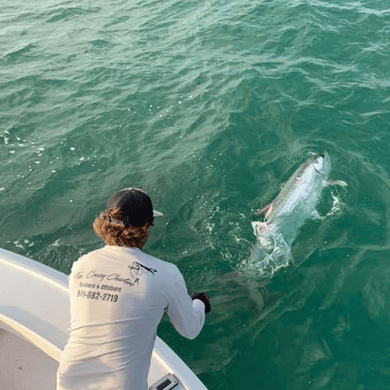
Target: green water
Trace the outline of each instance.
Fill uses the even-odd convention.
[[[390,4],[384,0],[343,1],[339,0],[145,1],[30,1],[2,3],[0,14],[0,247],[28,256],[66,273],[79,255],[101,246],[90,225],[113,192],[129,185],[144,188],[165,216],[157,221],[144,251],[178,265],[190,291],[208,291],[214,306],[197,341],[185,340],[176,333],[166,318],[157,333],[184,359],[210,390],[224,389],[340,389],[377,390],[390,388],[390,232],[389,228],[390,174]],[[273,200],[295,169],[312,153],[328,151],[332,161],[331,178],[346,181],[349,187],[336,191],[341,211],[323,221],[307,221],[292,246],[293,263],[266,280],[245,266],[256,243],[251,224],[257,210]],[[327,213],[331,192],[327,191],[318,208]]]

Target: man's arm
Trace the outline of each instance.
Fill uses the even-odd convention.
[[[203,326],[205,319],[205,305],[201,300],[197,299],[192,300],[188,294],[184,279],[177,267],[175,266],[175,271],[169,279],[169,283],[167,297],[168,304],[167,311],[171,321],[177,331],[183,336],[189,339],[194,339],[200,332]]]

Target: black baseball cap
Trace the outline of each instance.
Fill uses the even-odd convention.
[[[152,202],[149,196],[144,190],[136,188],[125,188],[114,194],[109,200],[107,206],[107,210],[118,208],[122,211],[122,221],[114,220],[112,218],[112,223],[122,224],[126,227],[133,226],[139,227],[144,226],[146,222],[153,223],[155,216],[162,216],[163,214],[157,211],[153,210]]]

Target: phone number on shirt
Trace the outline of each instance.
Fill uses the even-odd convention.
[[[100,300],[110,302],[114,302],[114,303],[118,301],[118,295],[114,295],[105,293],[101,294],[100,292],[95,292],[89,291],[87,292],[83,290],[77,290],[77,297],[92,299]]]

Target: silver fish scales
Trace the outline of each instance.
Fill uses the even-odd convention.
[[[325,153],[313,157],[301,164],[284,186],[273,202],[257,213],[260,214],[265,214],[264,222],[254,221],[252,224],[255,234],[258,239],[258,243],[255,247],[252,254],[252,261],[266,274],[272,275],[277,269],[287,266],[292,258],[291,253],[291,245],[298,235],[301,228],[307,219],[317,214],[316,207],[320,199],[323,188],[327,185],[327,181],[331,167],[329,154]]]

